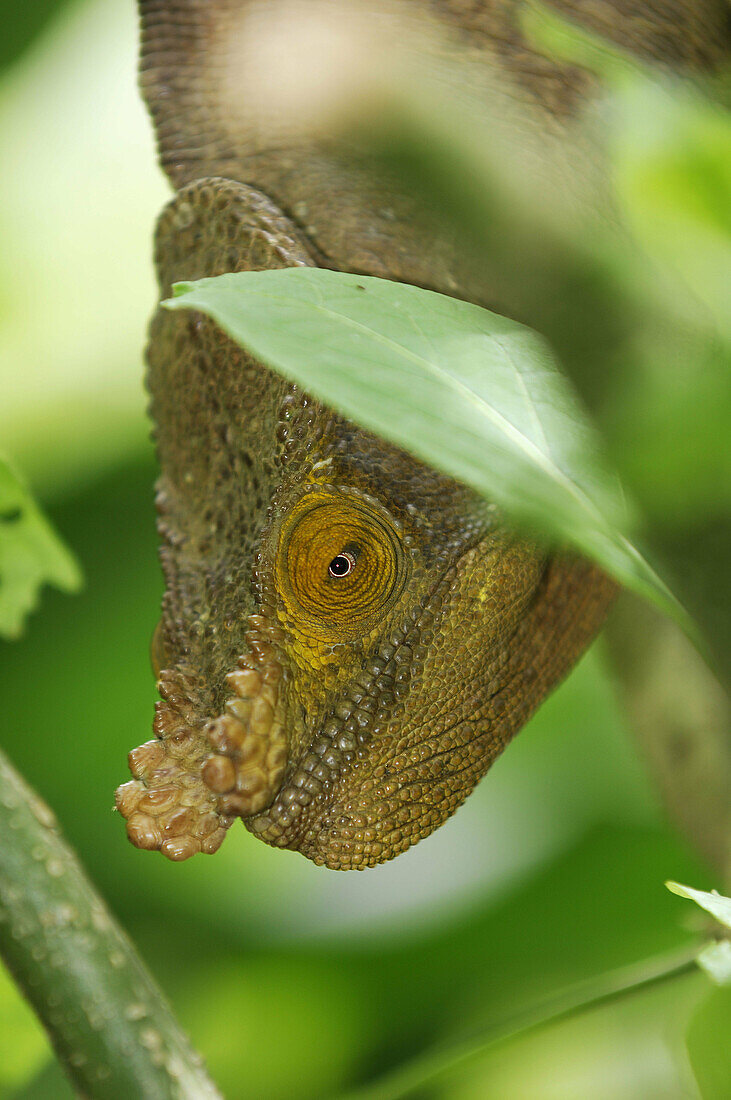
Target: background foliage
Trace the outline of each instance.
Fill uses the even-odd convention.
[[[362,874],[342,875],[317,869],[293,853],[271,851],[237,827],[216,858],[175,866],[131,849],[112,807],[114,787],[126,777],[125,753],[149,730],[154,690],[146,652],[161,598],[151,489],[156,470],[147,437],[140,351],[155,294],[149,257],[151,225],[168,192],[155,166],[151,133],[134,85],[136,31],[130,4],[87,1],[57,5],[45,24],[31,27],[16,5],[3,13],[16,47],[0,82],[0,240],[0,442],[18,463],[84,568],[86,588],[74,598],[50,590],[20,643],[0,643],[1,743],[12,759],[51,805],[104,895],[134,937],[227,1097],[334,1097],[435,1044],[456,1042],[573,983],[690,943],[696,930],[688,904],[663,890],[666,877],[707,889],[720,882],[665,818],[641,760],[601,639],[500,760],[454,819],[396,862]],[[437,1096],[553,1100],[699,1096],[722,1096],[726,1081],[718,1050],[729,1012],[727,990],[708,996],[708,980],[698,972],[499,1047],[435,1088]],[[676,546],[684,530],[709,539],[727,522],[711,483],[718,459],[718,426],[726,413],[712,374],[708,402],[689,406],[690,382],[677,371],[652,439],[642,443]],[[0,1096],[13,1100],[70,1096],[38,1025],[9,981],[0,973]],[[681,478],[683,513],[666,486],[678,483],[678,425],[684,402],[693,430],[691,451],[706,490],[698,502]],[[632,454],[629,424],[658,388],[643,374],[637,401],[615,416],[614,450]],[[692,1069],[684,1037],[690,1019],[696,1038]],[[661,697],[670,685],[661,676],[653,689]],[[646,462],[637,464],[637,481],[648,478]],[[703,680],[688,685],[703,696]]]

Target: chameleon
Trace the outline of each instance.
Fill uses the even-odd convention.
[[[157,310],[149,328],[147,383],[160,471],[156,496],[165,592],[151,653],[158,689],[153,738],[128,754],[132,779],[118,788],[116,802],[132,844],[178,861],[218,850],[236,817],[259,839],[333,869],[363,869],[393,858],[433,832],[458,808],[518,730],[572,667],[601,627],[617,587],[597,566],[570,551],[548,548],[510,526],[495,507],[462,484],[363,429],[256,361],[200,314]],[[156,129],[161,163],[176,192],[157,222],[154,256],[161,298],[170,296],[172,283],[230,272],[316,265],[416,284],[495,309],[501,294],[462,259],[450,234],[367,159],[314,134],[262,129],[245,102],[234,109],[223,78],[232,53],[263,12],[290,18],[298,5],[250,0],[141,0],[141,86]],[[592,77],[542,56],[520,34],[518,0],[401,0],[389,8],[435,20],[459,50],[500,67],[550,127],[561,127],[593,92]],[[726,29],[722,5],[710,0],[562,0],[556,6],[645,59],[664,58],[689,69],[711,67]]]

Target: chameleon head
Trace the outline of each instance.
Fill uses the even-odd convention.
[[[221,794],[221,811],[243,816],[249,830],[273,845],[298,849],[315,861],[336,868],[365,867],[396,855],[440,824],[467,794],[501,744],[488,734],[502,648],[514,633],[543,575],[543,558],[530,547],[475,524],[454,542],[431,527],[413,506],[411,514],[351,484],[343,484],[331,468],[331,482],[307,481],[264,536],[257,569],[259,606],[252,617],[243,669],[227,677],[235,693],[208,733],[215,752],[203,766],[203,779]],[[406,456],[399,456],[402,469],[419,470]],[[390,489],[386,474],[380,495]]]
[[[363,868],[391,858],[434,830],[464,799],[509,739],[571,664],[599,625],[613,586],[585,561],[548,554],[506,529],[496,510],[463,486],[317,403],[235,347],[208,319],[160,310],[153,321],[147,353],[160,466],[158,506],[166,590],[152,652],[162,698],[155,719],[156,739],[129,754],[134,780],[119,788],[117,800],[133,843],[177,860],[217,849],[236,816],[259,838],[334,868]],[[173,280],[244,266],[312,262],[290,226],[263,196],[229,180],[197,182],[181,190],[158,226],[158,261],[163,295]]]
[[[118,802],[133,842],[176,858],[215,850],[237,815],[255,835],[273,845],[297,849],[315,861],[336,868],[362,868],[394,856],[437,827],[466,796],[545,689],[539,669],[523,656],[539,640],[553,663],[542,607],[560,577],[536,547],[507,533],[494,515],[465,489],[302,398],[298,410],[328,422],[317,455],[282,463],[280,483],[249,564],[237,556],[221,570],[220,545],[193,566],[185,550],[189,537],[175,538],[164,556],[169,587],[164,616],[153,647],[155,661],[176,665],[160,673],[161,702],[155,723],[159,740],[134,751],[129,759],[137,781],[120,788]],[[227,642],[220,609],[236,605],[252,611],[227,626],[233,638]],[[181,609],[169,594],[188,592],[188,606]],[[211,574],[223,575],[220,589],[210,584]],[[289,409],[299,398],[290,392],[284,402]]]
[[[366,463],[358,477],[354,462],[330,456],[325,481],[308,460],[304,473],[297,462],[283,471],[282,488],[253,556],[253,577],[241,592],[214,589],[206,583],[212,562],[200,561],[198,611],[183,623],[183,637],[217,636],[209,625],[232,600],[255,609],[243,618],[241,642],[225,656],[218,641],[192,671],[190,639],[176,651],[174,620],[164,618],[155,643],[156,659],[181,658],[177,667],[160,673],[162,699],[155,722],[158,739],[129,756],[137,781],[120,788],[119,801],[132,841],[178,859],[216,850],[237,815],[255,835],[275,846],[297,849],[316,862],[335,868],[363,868],[393,857],[437,828],[465,797],[569,661],[609,597],[589,565],[547,558],[533,545],[508,533],[489,508],[481,508],[466,490],[362,432],[355,460],[379,454],[380,464]],[[166,555],[170,592],[186,588],[173,565],[178,555]],[[442,509],[430,513],[430,489],[438,491]],[[237,562],[226,573],[243,579],[243,563]]]

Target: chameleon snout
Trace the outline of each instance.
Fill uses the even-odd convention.
[[[115,795],[116,808],[127,821],[127,835],[132,844],[144,850],[157,850],[173,861],[182,861],[200,852],[213,854],[220,846],[234,818],[220,813],[217,795],[206,786],[200,773],[207,753],[193,702],[194,682],[181,671],[161,671],[158,686],[162,698],[156,706],[154,729],[156,738],[132,750],[127,757],[133,779],[118,788]]]
[[[116,807],[127,821],[127,836],[138,849],[158,850],[173,861],[182,861],[200,852],[211,854],[219,848],[234,817],[248,818],[265,810],[280,789],[287,762],[286,711],[282,690],[283,670],[274,647],[280,639],[278,630],[259,615],[250,616],[246,655],[239,658],[237,667],[223,678],[229,694],[221,714],[212,719],[200,718],[197,678],[180,670],[161,671],[158,686],[162,699],[157,705],[154,729],[157,738],[133,750],[127,758],[134,780],[117,788]]]

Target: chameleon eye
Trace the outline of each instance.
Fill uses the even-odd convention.
[[[334,579],[336,579],[347,576],[355,566],[355,557],[351,552],[343,551],[334,558],[330,563],[328,567],[328,574]]]
[[[400,538],[395,525],[387,513],[359,498],[321,492],[312,492],[305,495],[286,519],[280,534],[276,562],[277,583],[288,611],[294,619],[303,622],[321,636],[355,637],[363,635],[382,619],[403,588],[406,567]]]

